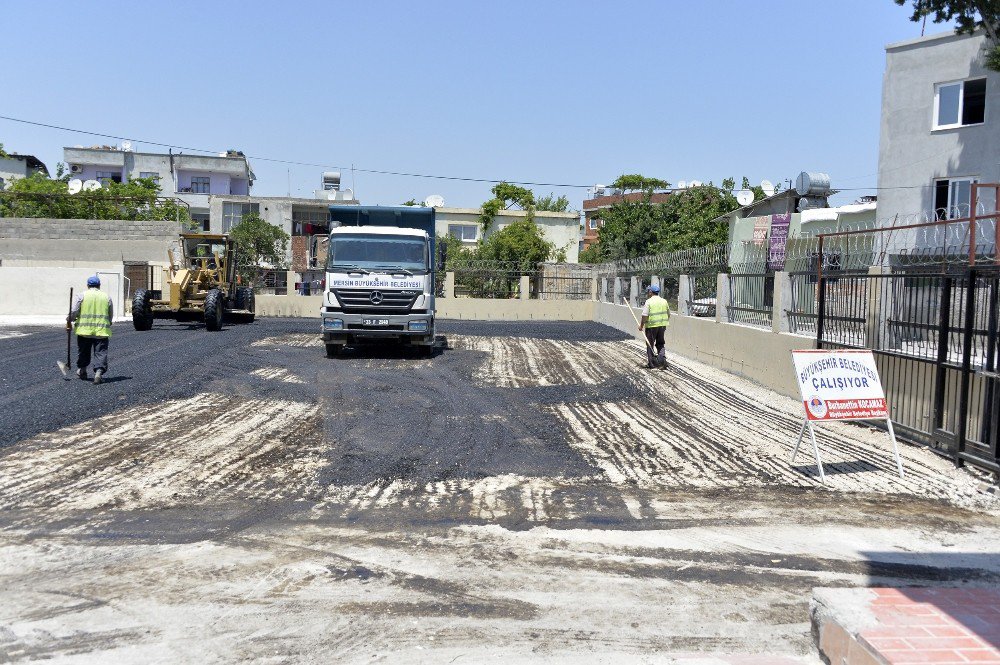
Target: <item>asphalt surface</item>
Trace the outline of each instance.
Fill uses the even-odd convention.
[[[313,320],[267,319],[210,333],[198,325],[159,321],[149,333],[115,325],[106,384],[65,381],[55,363],[65,356],[65,331],[20,329],[23,336],[0,339],[0,481],[0,661],[38,660],[198,663],[209,661],[332,662],[651,662],[736,663],[754,654],[769,663],[814,663],[808,620],[809,591],[816,586],[1000,584],[998,500],[980,481],[921,448],[903,447],[907,478],[897,479],[881,433],[853,426],[833,425],[819,433],[829,473],[823,485],[810,464],[787,462],[800,420],[796,404],[719,371],[673,356],[667,372],[642,370],[643,348],[617,331],[596,324],[443,321],[434,357],[422,358],[393,346],[362,347],[327,360]]]

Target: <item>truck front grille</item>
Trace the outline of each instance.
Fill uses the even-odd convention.
[[[371,289],[334,289],[334,293],[345,311],[358,310],[370,311],[408,313],[412,307],[419,293]],[[375,292],[381,296],[373,298]]]

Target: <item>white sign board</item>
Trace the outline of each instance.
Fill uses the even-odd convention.
[[[850,420],[885,420],[892,443],[894,456],[899,476],[903,478],[903,470],[884,393],[872,350],[802,350],[792,352],[793,364],[806,417],[792,455],[791,462],[795,459],[807,428],[812,442],[817,467],[822,481],[825,477],[813,426],[813,421]]]
[[[868,350],[806,350],[792,352],[794,366],[806,416],[810,420],[864,420],[888,418],[886,399],[872,352]]]

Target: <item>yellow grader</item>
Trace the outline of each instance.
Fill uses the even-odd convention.
[[[255,300],[253,288],[237,285],[236,270],[237,245],[227,234],[180,234],[179,251],[168,250],[169,266],[163,291],[136,289],[132,301],[132,314],[134,329],[142,331],[151,329],[154,318],[203,318],[208,331],[219,331],[224,321],[249,322],[254,320]]]

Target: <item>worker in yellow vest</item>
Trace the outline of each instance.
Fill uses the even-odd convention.
[[[67,319],[67,328],[72,320],[76,322],[76,333],[78,349],[77,374],[80,379],[88,381],[87,368],[92,365],[94,370],[93,384],[102,384],[103,376],[107,371],[108,361],[107,357],[109,340],[112,331],[113,305],[109,295],[100,290],[100,278],[95,275],[88,278],[87,282],[88,290],[75,298],[71,312]]]
[[[639,327],[639,331],[644,331],[647,341],[647,368],[651,369],[655,367],[666,369],[665,356],[665,342],[664,335],[666,327],[669,323],[670,311],[668,302],[659,295],[659,286],[654,284],[647,287],[646,290],[648,297],[643,307]],[[654,346],[657,351],[654,357]]]

